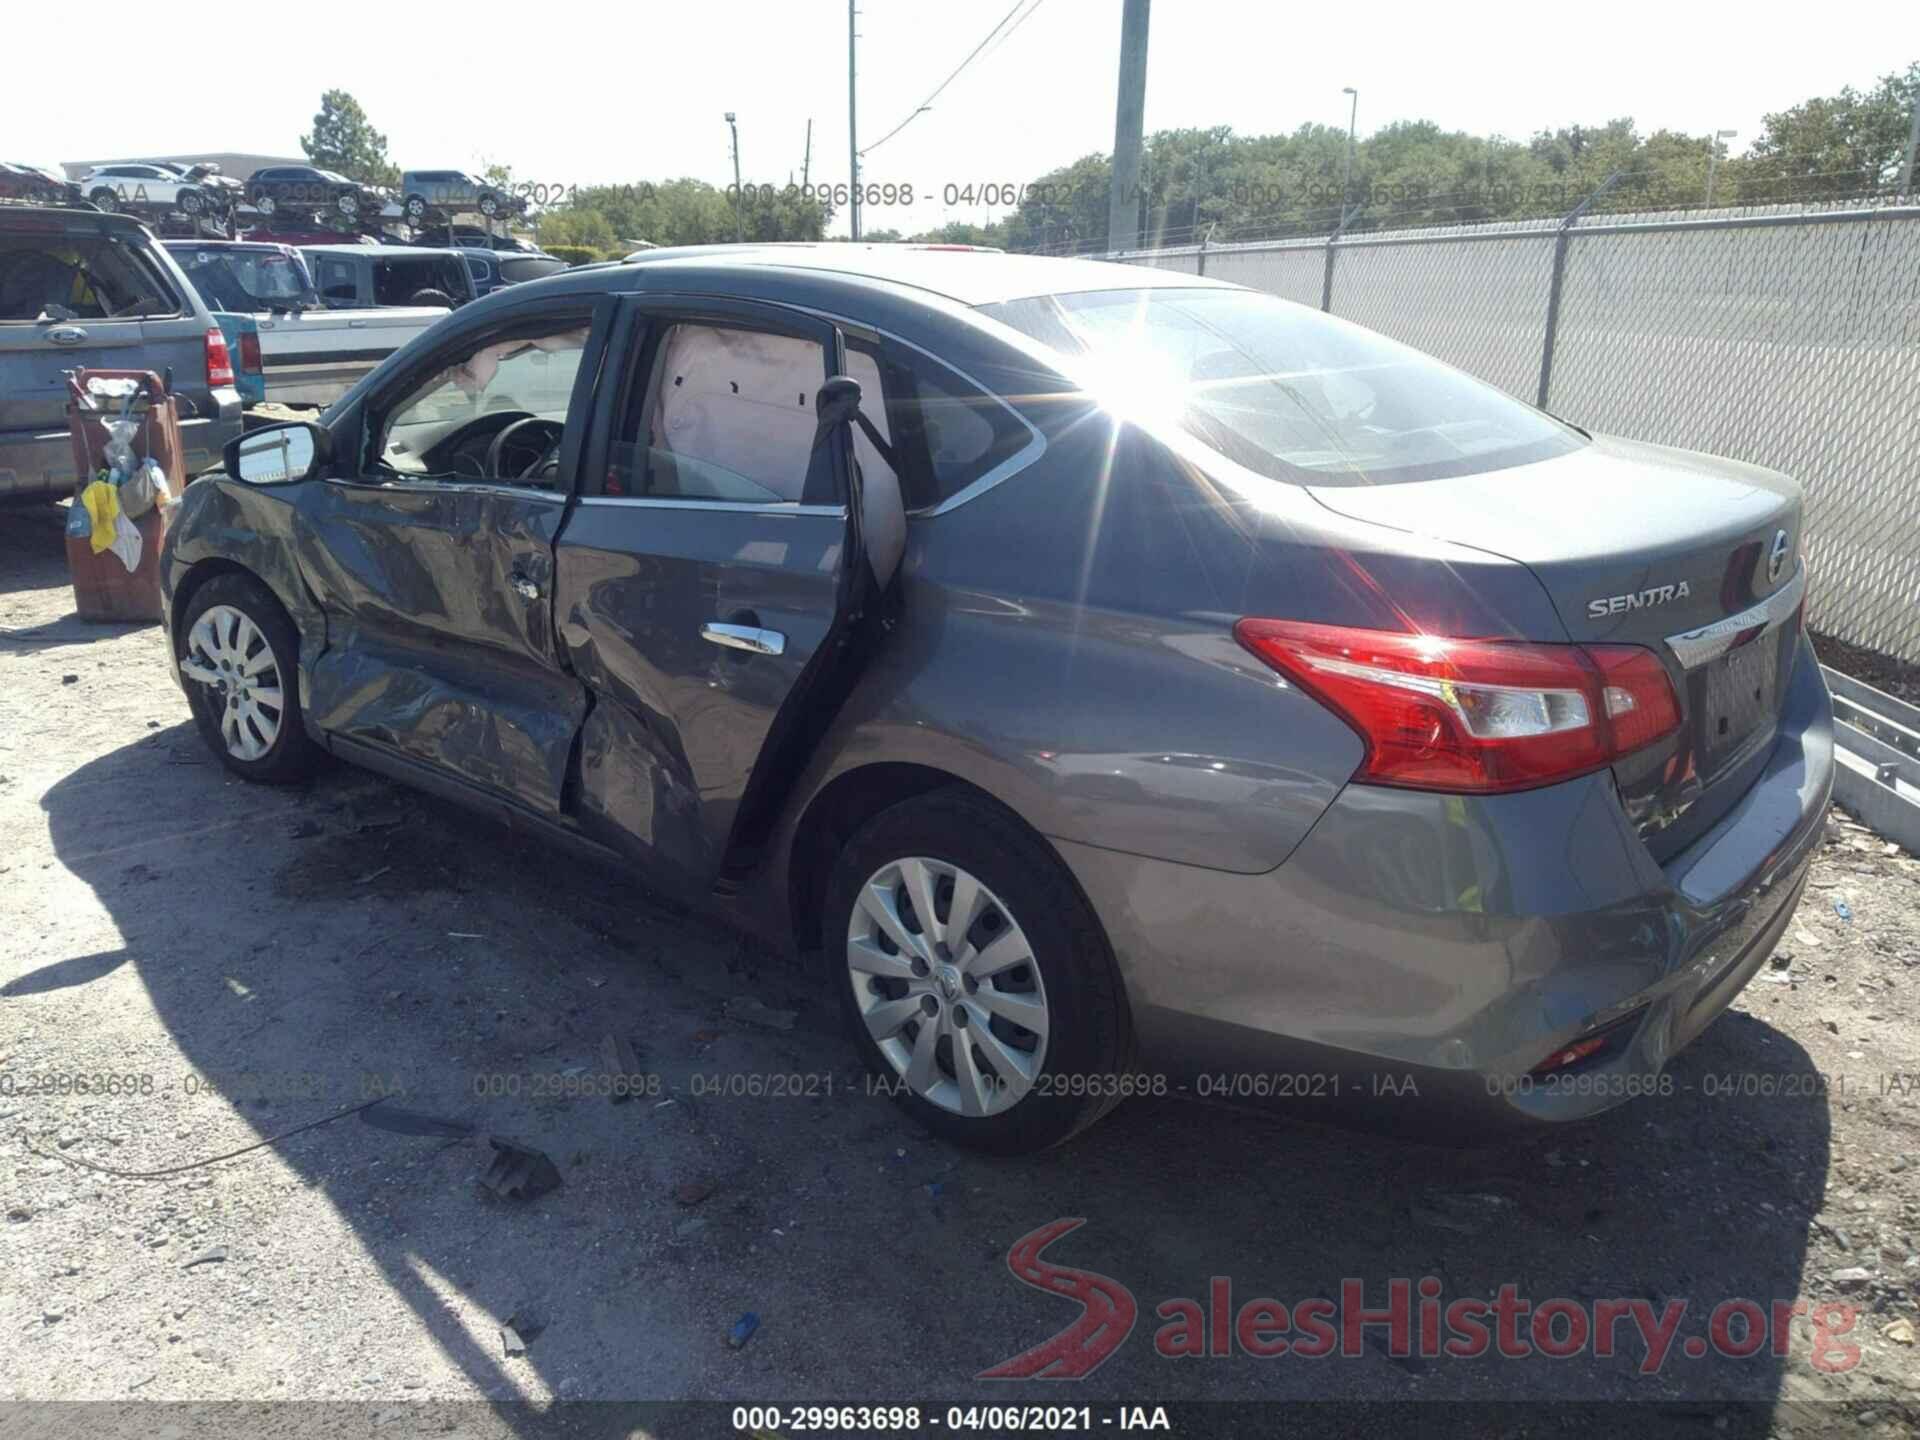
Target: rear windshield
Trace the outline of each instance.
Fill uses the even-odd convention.
[[[169,249],[210,309],[245,313],[278,309],[318,308],[322,305],[303,262],[278,250],[226,250],[170,245]]]
[[[512,283],[520,283],[557,273],[568,268],[567,262],[555,258],[540,256],[504,259],[500,263],[502,278]]]
[[[377,260],[374,266],[375,303],[381,306],[444,303],[436,298],[414,299],[423,292],[437,292],[456,303],[472,297],[471,278],[462,259],[454,256],[423,255]]]
[[[1123,416],[1171,419],[1227,458],[1273,479],[1327,486],[1392,483],[1479,473],[1549,458],[1583,445],[1580,433],[1491,386],[1374,332],[1265,294],[1241,290],[1168,288],[1048,295],[984,307],[987,312],[1071,358],[1091,389]]]
[[[148,257],[135,247],[113,237],[75,234],[0,234],[0,323],[31,323],[42,320],[97,320],[178,314],[181,305]]]

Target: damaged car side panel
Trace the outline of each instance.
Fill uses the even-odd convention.
[[[295,541],[298,563],[332,622],[328,648],[314,665],[308,711],[315,725],[334,735],[447,769],[458,777],[549,816],[558,814],[570,749],[586,708],[585,688],[558,662],[551,625],[552,546],[564,511],[563,497],[469,486],[363,486],[323,483],[302,488]]]
[[[845,519],[835,507],[804,514],[715,510],[600,498],[582,501],[557,550],[560,632],[570,666],[597,697],[581,738],[579,816],[583,829],[628,853],[709,881],[718,869],[740,804],[770,728],[833,626]],[[780,654],[763,654],[717,644],[702,633],[714,622],[758,629],[779,636]]]

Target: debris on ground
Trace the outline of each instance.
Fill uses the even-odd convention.
[[[499,1328],[504,1352],[509,1357],[526,1355],[529,1345],[547,1328],[545,1319],[540,1313],[526,1306],[515,1310]]]
[[[759,1326],[760,1321],[756,1313],[750,1311],[744,1313],[735,1323],[728,1336],[728,1345],[734,1349],[740,1349],[747,1343]]]
[[[182,1268],[189,1271],[203,1264],[213,1264],[224,1263],[228,1257],[228,1248],[224,1245],[215,1245],[187,1262]]]
[[[359,1113],[363,1123],[395,1134],[452,1138],[464,1138],[473,1134],[474,1127],[467,1122],[439,1117],[382,1103]]]
[[[726,1002],[724,1012],[729,1019],[770,1029],[783,1030],[793,1029],[797,1019],[797,1012],[769,1007],[756,997],[733,997]]]
[[[614,1082],[610,1089],[610,1100],[616,1104],[624,1103],[643,1090],[644,1083],[637,1053],[629,1040],[625,1036],[609,1033],[601,1041],[601,1054],[605,1071]]]
[[[675,1202],[684,1207],[695,1207],[711,1196],[717,1188],[717,1183],[703,1179],[684,1182],[676,1186],[674,1192]]]
[[[495,1152],[494,1160],[480,1182],[492,1193],[504,1199],[530,1200],[561,1186],[564,1182],[554,1162],[541,1151],[499,1137],[489,1136],[488,1142]]]

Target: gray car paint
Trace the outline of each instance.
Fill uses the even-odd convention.
[[[1683,851],[1656,857],[1604,773],[1509,796],[1453,797],[1347,784],[1363,752],[1347,725],[1237,647],[1228,629],[1246,613],[1382,626],[1402,612],[1440,632],[1564,639],[1554,586],[1467,524],[1424,535],[1335,511],[1307,490],[1202,468],[1172,438],[1090,419],[1092,404],[1033,346],[960,301],[988,303],[1055,276],[1131,289],[1135,272],[1031,260],[910,286],[895,256],[887,280],[810,265],[696,256],[560,276],[510,291],[515,305],[606,293],[720,295],[781,303],[900,339],[945,360],[1016,407],[1047,443],[1016,477],[912,521],[889,629],[870,633],[859,679],[799,763],[760,862],[697,898],[770,938],[815,943],[824,817],[855,784],[963,780],[1001,801],[1054,842],[1113,940],[1149,1067],[1313,1063],[1358,1078],[1386,1062],[1416,1069],[1433,1095],[1506,1118],[1573,1118],[1627,1094],[1487,1095],[1485,1077],[1527,1068],[1560,1041],[1624,1013],[1639,1016],[1610,1072],[1649,1075],[1743,984],[1786,920],[1832,779],[1828,700],[1803,641],[1791,636],[1790,690],[1754,772]],[[534,738],[505,703],[471,735],[437,717],[496,703],[486,649],[532,644],[531,633],[472,600],[456,616],[436,576],[385,599],[375,581],[427,563],[397,533],[344,520],[336,534],[296,544],[285,503],[244,508],[236,481],[193,486],[167,551],[166,584],[176,612],[212,556],[260,565],[277,592],[307,586],[328,614],[316,645],[312,604],[293,608],[317,677],[364,607],[436,603],[473,654],[469,689],[409,657],[362,650],[338,693],[405,697],[359,735],[354,758],[406,757],[416,780],[448,772],[510,796],[516,812],[644,864],[643,874],[713,875],[727,819],[751,784],[762,737],[797,675],[768,657],[731,658],[691,637],[737,603],[816,645],[834,618],[795,578],[822,565],[842,515],[576,502],[558,530],[556,631],[567,671],[587,691],[577,756],[549,801],[562,722]],[[369,399],[447,334],[411,345],[329,412],[335,434],[352,436]],[[723,561],[772,535],[793,543],[800,567],[728,575]],[[1637,460],[1598,446],[1575,458],[1590,486]],[[308,723],[321,732],[355,713],[333,705],[319,683]],[[499,314],[505,294],[465,308],[453,324],[464,334]],[[1687,464],[1744,483],[1741,471],[1692,456]],[[268,530],[222,534],[238,509]],[[459,582],[498,586],[497,559]],[[1711,860],[1712,886],[1687,884]]]

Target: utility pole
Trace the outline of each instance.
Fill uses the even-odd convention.
[[[1716,131],[1710,141],[1709,163],[1705,187],[1704,208],[1712,209],[1718,156],[1719,142],[1723,139],[1735,138],[1738,131],[1727,129]]]
[[[849,207],[851,240],[858,241],[860,237],[859,170],[859,153],[857,136],[855,0],[848,0],[848,38],[849,66],[848,85],[850,172],[850,186]]]
[[[1141,167],[1150,0],[1124,0],[1114,146],[1112,164],[1107,249],[1111,252],[1135,249],[1138,240]]]
[[[737,125],[735,112],[726,112],[724,117],[732,135],[732,152],[734,175],[734,191],[733,195],[736,225],[736,244],[744,241],[740,159]]]
[[[807,123],[805,149],[803,155],[803,163],[801,187],[803,194],[807,191],[810,166],[811,134],[812,122],[810,117]]]
[[[1343,170],[1343,182],[1340,226],[1344,227],[1347,208],[1351,202],[1351,176],[1357,140],[1356,130],[1357,120],[1357,88],[1344,86],[1342,92],[1351,96],[1349,133]]]

